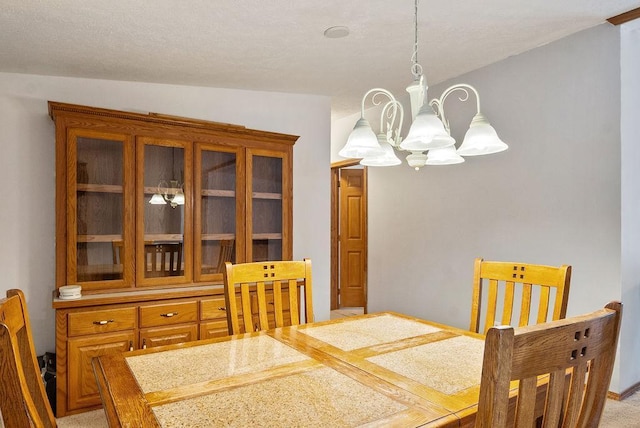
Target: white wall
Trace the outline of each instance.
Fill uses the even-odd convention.
[[[640,338],[638,326],[640,325],[640,166],[640,79],[640,19],[624,24],[621,29],[621,187],[622,228],[621,232],[622,254],[622,280],[623,322],[620,339],[619,354],[620,372],[625,374],[619,378],[621,390],[628,388],[640,379],[640,367],[638,356],[640,352]]]
[[[319,320],[328,319],[330,302],[329,282],[330,278],[330,103],[329,97],[208,88],[0,73],[0,143],[2,150],[0,161],[0,175],[5,203],[0,206],[0,270],[3,275],[0,285],[0,297],[11,287],[25,290],[38,354],[54,350],[54,312],[51,306],[54,278],[55,188],[54,125],[47,112],[47,100],[139,112],[154,112],[243,125],[249,128],[298,135],[299,139],[294,147],[293,246],[295,259],[309,257],[313,260],[315,317]]]
[[[448,84],[464,82],[474,85],[480,92],[483,112],[510,147],[508,151],[490,156],[470,158],[462,165],[425,168],[416,173],[404,163],[397,168],[369,168],[369,311],[394,310],[464,328],[469,324],[473,262],[475,257],[555,265],[569,264],[574,267],[567,315],[581,314],[603,307],[608,301],[621,298],[621,258],[620,35],[618,28],[605,24],[494,64],[429,89],[430,98],[440,95]],[[455,138],[460,142],[473,114],[474,103],[461,103],[452,96],[445,105]],[[620,383],[618,366],[611,387],[612,391],[619,391],[640,380],[634,370],[626,366],[624,384]],[[639,342],[636,328],[625,340]],[[631,351],[631,344],[622,343],[622,352]],[[637,272],[639,261],[634,261],[632,272]],[[333,144],[344,145],[344,139]]]

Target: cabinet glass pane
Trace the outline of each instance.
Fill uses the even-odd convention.
[[[169,276],[184,276],[183,244],[184,224],[184,195],[183,191],[184,153],[183,148],[151,145],[146,145],[144,152],[144,204],[145,208],[144,225],[145,255],[146,265],[144,269],[146,278]]]
[[[252,261],[282,260],[282,226],[283,222],[282,213],[282,170],[283,162],[281,158],[260,156],[253,156],[252,185]]]
[[[201,156],[201,207],[202,229],[201,241],[202,255],[202,274],[221,273],[224,262],[229,261],[235,264],[236,214],[236,157],[235,153],[220,152],[203,150]]]
[[[115,250],[123,239],[123,142],[103,139],[78,137],[76,141],[77,145],[76,168],[76,240],[77,278],[78,282],[123,279],[123,270]]]

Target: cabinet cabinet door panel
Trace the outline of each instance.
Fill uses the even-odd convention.
[[[139,137],[136,142],[136,160],[138,184],[137,237],[136,267],[137,285],[144,286],[190,282],[192,275],[192,258],[191,254],[192,230],[191,198],[184,195],[191,195],[191,186],[192,144],[188,141]]]
[[[285,152],[249,149],[247,159],[248,183],[248,211],[252,215],[247,217],[247,233],[250,238],[247,254],[248,261],[284,260],[291,258],[291,247],[289,243],[283,246],[283,238],[290,235],[292,226],[291,219],[291,194],[292,190],[290,172],[290,156]]]
[[[92,361],[94,357],[111,353],[128,351],[131,346],[136,347],[134,332],[113,333],[79,338],[69,338],[68,343],[68,410],[74,410],[101,404],[101,400],[93,372]]]
[[[123,247],[128,254],[132,250],[133,234],[133,186],[132,179],[133,147],[129,135],[117,134],[78,129],[71,129],[68,136],[67,147],[67,210],[72,215],[67,216],[68,241],[67,274],[67,283],[81,283],[84,289],[117,288],[133,283],[133,263],[124,264],[114,257],[113,246],[115,242],[124,243]]]
[[[195,233],[195,281],[212,280],[221,280],[224,262],[238,263],[237,253],[242,251],[244,247],[241,243],[244,238],[244,221],[237,222],[237,218],[244,213],[244,199],[238,196],[243,195],[245,183],[243,178],[244,156],[243,151],[238,148],[209,144],[196,144],[194,157],[195,197],[195,211],[194,215]]]

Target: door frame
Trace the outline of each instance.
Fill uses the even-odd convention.
[[[338,234],[339,236],[339,221],[340,215],[339,208],[339,187],[340,169],[352,166],[359,165],[360,159],[349,159],[341,161],[335,162],[331,164],[331,254],[330,258],[331,268],[331,285],[330,310],[339,309],[338,300],[338,295],[340,256]],[[363,194],[364,202],[363,206],[365,221],[365,254],[367,243],[367,221],[368,217],[367,212],[368,207],[367,196],[367,167],[363,166]],[[364,296],[365,300],[364,313],[367,313],[368,299],[368,291],[367,262],[365,259],[364,282]]]

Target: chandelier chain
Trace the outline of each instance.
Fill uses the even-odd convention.
[[[422,76],[423,72],[422,66],[418,62],[418,0],[415,0],[414,7],[414,47],[413,51],[412,60],[411,72],[414,76],[415,80],[417,80]]]

